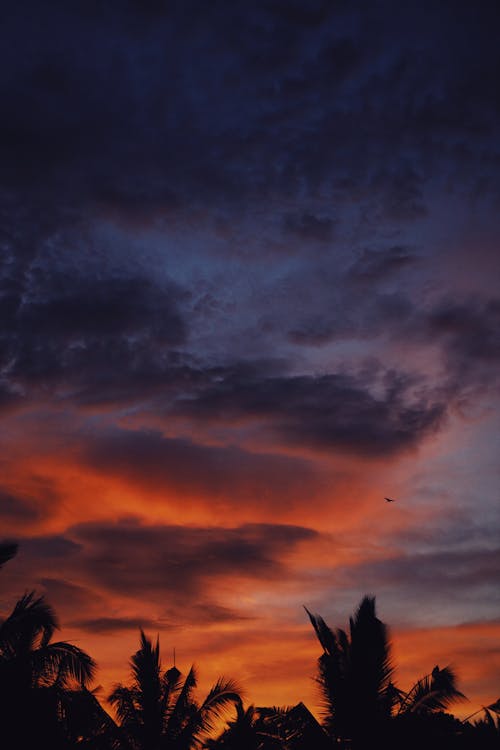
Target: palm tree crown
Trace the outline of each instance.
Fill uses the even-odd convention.
[[[82,687],[88,685],[93,680],[96,665],[93,659],[79,648],[65,641],[51,642],[52,636],[59,625],[53,609],[45,600],[43,596],[36,598],[33,591],[24,595],[16,604],[11,614],[0,623],[0,679],[4,685],[5,676],[9,673],[12,680],[22,689],[55,686],[68,689],[73,682]]]
[[[422,678],[407,692],[398,689],[392,682],[393,670],[390,654],[390,645],[387,628],[376,616],[375,598],[364,596],[354,616],[350,618],[349,635],[342,629],[331,630],[320,616],[312,614],[306,609],[317,636],[323,648],[323,653],[318,660],[318,682],[322,696],[325,728],[334,739],[349,746],[362,748],[378,745],[386,745],[391,732],[389,725],[391,719],[396,718],[398,726],[413,725],[412,716],[429,717],[445,710],[452,703],[465,697],[456,687],[456,675],[451,667],[435,667],[430,674]]]
[[[312,614],[306,609],[319,641],[323,648],[323,652],[318,661],[319,672],[318,681],[322,695],[325,726],[333,736],[339,739],[352,739],[368,728],[372,734],[389,713],[387,695],[393,670],[390,658],[390,647],[387,628],[376,616],[375,598],[365,596],[361,602],[354,616],[350,618],[350,634],[341,629],[331,630],[320,616]],[[359,721],[360,710],[363,714],[363,722]]]
[[[16,604],[11,614],[0,622],[0,704],[4,712],[3,725],[6,735],[18,746],[28,745],[31,736],[50,738],[51,744],[57,746],[53,736],[57,732],[64,710],[65,696],[70,690],[87,688],[93,678],[96,665],[92,658],[78,647],[64,641],[53,642],[52,638],[58,624],[54,611],[42,596],[38,597],[32,592],[24,595]]]
[[[164,672],[161,665],[159,638],[154,645],[141,630],[139,650],[131,657],[132,682],[130,686],[117,685],[109,697],[116,710],[118,719],[132,747],[138,750],[187,750],[199,744],[202,737],[212,730],[216,721],[227,708],[240,702],[240,690],[232,680],[219,679],[201,704],[195,701],[193,693],[197,683],[196,671],[194,665],[184,680],[175,666]]]

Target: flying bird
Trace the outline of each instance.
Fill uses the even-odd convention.
[[[388,502],[394,502],[395,500],[391,498],[387,497],[383,498]]]

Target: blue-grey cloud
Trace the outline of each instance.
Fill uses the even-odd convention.
[[[324,450],[337,449],[368,456],[389,455],[416,445],[427,435],[438,428],[445,414],[445,406],[430,395],[416,400],[407,395],[405,379],[393,373],[387,373],[385,394],[377,397],[370,392],[371,383],[368,375],[358,377],[339,374],[318,376],[248,377],[236,374],[211,385],[198,393],[196,397],[178,401],[175,408],[176,413],[190,416],[196,420],[216,420],[222,413],[226,420],[263,419],[281,440]]]

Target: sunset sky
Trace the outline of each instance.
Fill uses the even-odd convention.
[[[0,159],[1,230],[0,265],[0,537],[20,542],[19,554],[0,574],[0,612],[6,614],[26,589],[45,593],[59,615],[62,635],[96,657],[104,697],[115,681],[127,679],[129,655],[137,648],[139,628],[161,639],[165,668],[175,656],[183,672],[196,661],[205,689],[221,674],[240,680],[248,703],[280,705],[303,701],[318,710],[313,679],[319,647],[302,605],[342,628],[365,592],[376,596],[379,616],[390,625],[399,687],[406,688],[437,664],[456,667],[460,689],[471,699],[456,711],[464,716],[500,695],[500,585],[499,405],[500,343],[500,53],[497,3],[300,0],[230,0],[21,2],[2,9]]]

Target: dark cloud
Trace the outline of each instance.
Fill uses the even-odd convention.
[[[241,621],[248,621],[255,618],[241,613],[236,610],[213,602],[206,601],[201,603],[196,603],[190,608],[193,617],[204,623],[219,623]],[[172,611],[172,618],[175,619],[175,613]]]
[[[105,339],[120,336],[140,337],[147,334],[157,346],[179,344],[185,339],[184,323],[175,307],[181,292],[171,284],[165,284],[163,288],[144,278],[73,278],[63,275],[59,276],[52,271],[50,275],[44,273],[41,279],[34,278],[31,285],[26,291],[17,313],[20,337],[26,338],[31,334],[42,339],[53,338],[60,342],[75,342],[94,338]]]
[[[144,526],[132,521],[114,524],[87,523],[74,528],[71,533],[84,546],[83,565],[90,576],[102,586],[125,595],[137,595],[143,592],[170,590],[187,595],[193,595],[212,580],[222,577],[277,578],[284,573],[285,567],[280,559],[300,542],[313,540],[318,533],[306,528],[282,525],[250,524],[231,529],[176,526]]]
[[[305,495],[312,498],[320,488],[320,480],[315,473],[313,466],[306,460],[262,453],[252,453],[236,447],[203,445],[183,439],[166,438],[157,432],[116,430],[112,432],[88,436],[82,446],[81,458],[86,465],[108,475],[112,474],[165,493],[172,490],[177,498],[197,496],[202,497],[208,496],[225,505],[232,504],[242,509],[247,502],[249,507],[265,506],[269,501],[276,507],[284,508],[304,499]]]
[[[19,562],[24,564],[24,560],[37,559],[43,564],[44,561],[49,560],[54,562],[63,560],[66,563],[77,555],[81,547],[78,543],[66,537],[65,535],[59,534],[23,539],[22,546],[19,555]]]
[[[28,528],[32,528],[56,516],[63,500],[56,483],[52,479],[25,467],[22,478],[16,478],[16,463],[13,468],[10,464],[10,435],[7,427],[2,443],[4,458],[2,463],[3,479],[0,483],[0,522],[13,533],[22,533]]]
[[[348,200],[362,192],[367,203],[374,198],[384,215],[404,221],[422,216],[425,209],[420,187],[434,177],[436,166],[450,174],[452,160],[467,175],[492,172],[479,163],[485,151],[493,153],[491,125],[498,111],[494,94],[500,61],[489,10],[426,4],[403,9],[393,2],[382,6],[314,3],[306,9],[304,3],[232,3],[231,8],[192,0],[184,4],[88,3],[38,5],[29,2],[5,15],[3,49],[5,59],[0,84],[5,113],[1,129],[4,184],[9,191],[23,191],[34,215],[41,206],[56,203],[60,218],[74,205],[81,211],[113,212],[129,222],[134,213],[169,216],[171,210],[195,201],[262,199],[280,190],[298,197],[304,189],[312,196],[323,185],[353,184]],[[456,147],[467,143],[460,159]]]
[[[427,320],[429,337],[443,341],[446,349],[458,375],[466,376],[467,371],[475,370],[479,367],[482,371],[485,364],[493,366],[500,361],[500,298],[485,300],[469,300],[461,302],[453,301],[442,303],[431,312]]]
[[[280,580],[287,572],[286,557],[302,542],[313,542],[319,534],[309,528],[279,524],[248,524],[232,528],[143,524],[133,518],[113,523],[90,522],[73,527],[60,537],[41,537],[22,541],[24,564],[37,564],[40,578],[49,595],[63,604],[66,595],[73,611],[82,603],[104,606],[103,597],[108,594],[118,594],[125,597],[157,602],[160,595],[167,622],[174,617],[176,603],[189,600],[192,617],[218,621],[228,619],[230,612],[216,601],[217,586],[221,579]],[[58,578],[60,571],[64,571],[64,579]]]
[[[299,215],[289,214],[284,218],[284,229],[286,233],[291,233],[301,240],[308,241],[327,242],[331,241],[335,224],[334,220],[328,217],[320,217],[310,213],[303,213]]]
[[[349,257],[349,264],[344,272],[331,268],[313,268],[312,272],[306,268],[291,281],[289,295],[297,303],[293,309],[288,310],[283,322],[287,338],[291,343],[301,346],[322,346],[329,343],[353,340],[366,344],[378,337],[382,342],[388,339],[408,341],[408,325],[422,315],[408,288],[416,260],[403,248],[391,246],[385,250],[361,250],[353,263]]]
[[[4,492],[0,490],[0,518],[4,524],[7,520],[10,523],[24,523],[38,521],[42,515],[42,511],[33,500]]]
[[[185,341],[187,333],[186,324],[180,309],[183,292],[168,280],[161,284],[142,278],[109,276],[93,277],[34,270],[25,280],[23,285],[16,284],[6,276],[3,300],[5,310],[4,327],[0,336],[0,345],[3,355],[5,407],[19,405],[23,396],[27,399],[37,395],[70,397],[82,403],[121,400],[160,383],[165,387],[182,370],[181,378],[185,378],[185,369],[174,349]]]
[[[187,415],[196,420],[215,420],[222,414],[226,420],[262,419],[282,441],[323,450],[339,449],[366,456],[389,455],[416,445],[426,436],[439,427],[445,413],[445,404],[438,401],[430,395],[415,397],[408,394],[410,383],[405,377],[390,372],[386,375],[383,395],[375,397],[369,389],[374,385],[377,373],[373,371],[371,380],[369,372],[362,376],[351,376],[344,374],[258,378],[228,377],[200,392],[197,397],[178,401],[175,407],[175,413]]]
[[[351,277],[369,283],[411,266],[411,253],[400,235],[405,224],[423,220],[432,209],[429,194],[451,184],[468,194],[498,196],[495,132],[498,110],[496,90],[500,61],[489,10],[429,4],[403,9],[396,3],[350,5],[324,3],[234,2],[229,8],[194,0],[184,3],[73,3],[70,8],[56,2],[43,7],[30,2],[5,14],[0,94],[5,104],[0,136],[3,159],[2,211],[4,263],[0,307],[5,323],[0,349],[3,368],[0,383],[0,408],[15,407],[34,385],[84,405],[128,402],[196,376],[193,358],[185,352],[192,320],[183,307],[183,292],[171,282],[159,282],[145,260],[141,278],[102,265],[94,277],[58,268],[73,252],[85,264],[92,253],[89,230],[97,220],[108,219],[128,226],[151,223],[166,230],[213,227],[213,215],[259,217],[267,227],[272,218],[279,237],[267,237],[266,247],[278,246],[284,232],[296,240],[324,244],[326,278],[337,263],[338,244],[353,245],[353,226],[394,241],[385,259],[368,251],[351,267]],[[375,327],[356,322],[358,296],[323,315],[308,301],[301,320],[287,320],[284,336],[294,344],[325,344],[344,332],[371,334]],[[404,311],[404,301],[391,299],[375,321],[393,324]],[[250,258],[253,252],[236,225],[232,232],[231,253]],[[203,256],[220,252],[212,232],[203,241]],[[217,278],[216,305],[227,291],[231,277]],[[169,264],[178,235],[165,248],[165,266]],[[243,341],[247,322],[240,316],[242,332],[232,333]],[[284,217],[277,231],[276,216]]]
[[[100,602],[100,598],[92,592],[92,587],[81,581],[78,569],[78,563],[82,550],[81,546],[64,534],[53,535],[49,534],[39,536],[29,537],[29,531],[24,523],[24,528],[19,524],[15,537],[20,546],[14,564],[10,566],[9,577],[4,577],[4,590],[11,600],[19,597],[23,590],[36,590],[47,594],[48,599],[55,608],[63,623],[67,619],[67,611],[76,612]]]
[[[381,536],[376,532],[378,554],[376,558],[335,566],[335,584],[337,591],[333,607],[337,610],[367,592],[372,592],[393,611],[392,621],[405,625],[454,624],[486,620],[496,617],[500,600],[497,583],[500,559],[497,533],[464,535],[456,529],[450,533],[444,516],[433,531],[430,523],[426,527],[427,531],[421,534],[417,528],[407,536],[404,529],[398,531],[396,540],[393,533],[387,537],[388,550],[384,555],[384,530]],[[326,566],[323,571],[316,569],[311,576],[316,585],[324,577],[325,592],[330,590],[331,570]],[[324,608],[331,606],[325,598]]]
[[[47,599],[57,612],[64,613],[64,625],[67,625],[67,617],[69,612],[74,617],[75,612],[84,612],[95,607],[101,610],[105,607],[105,601],[89,587],[80,585],[76,583],[56,576],[61,574],[65,567],[64,561],[57,567],[52,570],[54,577],[40,577],[35,580],[36,587],[41,586]],[[36,558],[31,549],[29,553],[33,558],[32,562],[36,562]],[[50,562],[58,558],[56,552],[52,559],[48,556]],[[71,569],[71,556],[68,556],[69,569]]]
[[[23,402],[23,395],[12,384],[7,382],[1,383],[0,381],[0,414],[5,414],[16,410]]]
[[[496,546],[489,548],[476,548],[449,550],[443,549],[433,552],[394,555],[388,559],[363,563],[348,570],[339,571],[339,576],[350,586],[355,579],[368,588],[376,586],[379,590],[396,586],[406,591],[406,595],[420,598],[449,597],[450,600],[458,597],[481,596],[481,592],[489,591],[490,605],[500,601],[496,583],[498,576],[500,560],[500,550]]]
[[[78,619],[67,623],[68,626],[75,627],[90,633],[99,634],[117,633],[122,631],[133,630],[164,630],[166,626],[164,622],[146,618],[132,617],[98,617],[96,618]]]
[[[490,514],[478,516],[477,508],[481,501],[479,488],[476,489],[467,508],[458,507],[454,504],[439,516],[432,516],[429,521],[425,516],[419,519],[418,525],[399,530],[397,539],[399,549],[404,549],[407,555],[420,554],[434,552],[444,547],[448,552],[454,552],[458,550],[493,549],[497,547],[497,527]],[[441,497],[440,493],[433,494],[431,486],[417,489],[419,496],[437,503]],[[391,541],[387,540],[388,546]]]
[[[250,619],[241,615],[236,611],[207,600],[199,604],[198,597],[196,602],[190,602],[181,612],[177,609],[166,609],[167,613],[160,618],[154,619],[138,616],[124,616],[85,618],[73,620],[67,623],[70,626],[75,627],[91,633],[102,634],[141,629],[155,632],[169,630],[183,626],[187,622],[198,623],[204,626],[211,624],[231,622]]]
[[[381,251],[365,249],[357,259],[351,266],[348,273],[348,278],[355,282],[371,283],[385,280],[405,269],[414,265],[417,259],[412,249],[405,246],[395,245],[385,250]]]
[[[338,336],[339,332],[339,327],[336,321],[330,319],[330,317],[319,314],[311,314],[301,320],[298,326],[288,331],[288,339],[294,344],[301,346],[320,346],[330,342]]]
[[[380,194],[382,198],[380,205],[381,215],[388,219],[398,221],[410,221],[424,217],[427,213],[423,192],[424,179],[412,165],[399,164],[389,173],[385,168],[373,175],[371,186],[375,194]]]

